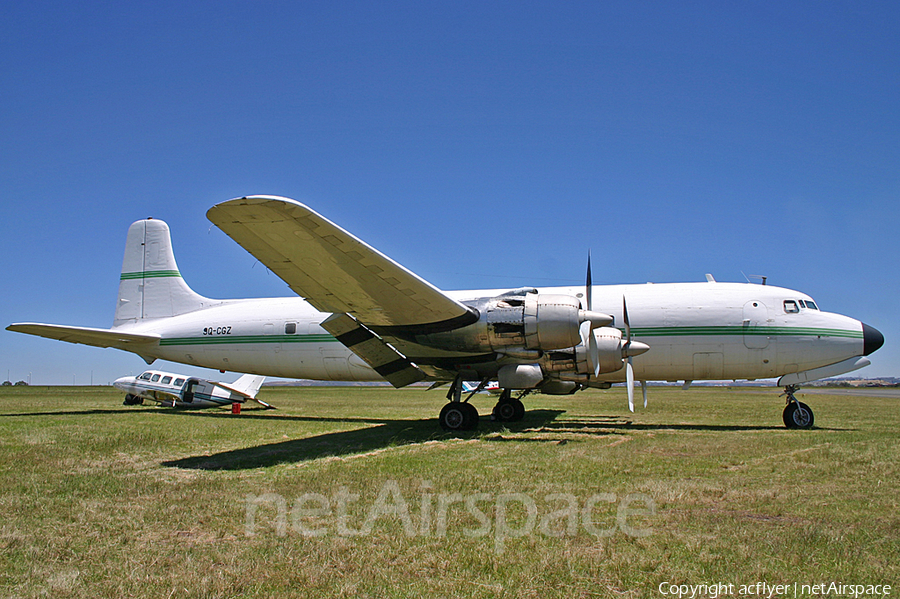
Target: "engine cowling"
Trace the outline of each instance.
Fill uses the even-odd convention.
[[[600,327],[592,331],[597,345],[597,359],[599,363],[599,374],[606,374],[618,371],[623,368],[628,357],[642,354],[649,350],[649,346],[641,342],[635,341],[627,342],[623,337],[620,329],[609,327]],[[571,349],[563,352],[548,352],[542,359],[540,363],[541,367],[545,372],[566,373],[574,373],[584,378],[595,372],[591,352],[583,343]]]
[[[573,347],[581,343],[580,326],[584,319],[584,311],[580,309],[580,301],[572,296],[553,294],[528,294],[525,298],[523,316],[525,347],[529,349],[553,350]]]
[[[532,288],[512,292],[493,298],[487,298],[466,303],[479,312],[479,319],[476,323],[451,331],[415,336],[416,341],[427,346],[456,351],[475,352],[499,352],[521,359],[538,359],[543,352],[576,347],[582,342],[581,323],[590,322],[592,328],[609,324],[612,320],[612,316],[581,309],[581,300],[573,296],[558,294],[541,294]]]

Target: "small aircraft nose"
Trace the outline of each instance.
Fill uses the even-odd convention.
[[[882,333],[873,327],[863,323],[862,326],[864,337],[864,355],[867,356],[881,348],[884,343],[884,337]]]
[[[134,378],[130,376],[125,376],[117,379],[113,382],[113,386],[121,390],[128,391],[133,383]]]

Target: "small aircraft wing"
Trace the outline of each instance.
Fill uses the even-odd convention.
[[[451,298],[429,283],[309,208],[291,199],[272,196],[252,196],[227,201],[214,206],[206,213],[209,219],[282,279],[299,295],[321,312],[349,313],[368,326],[413,327],[419,330],[448,330],[474,322],[478,318],[472,309]]]
[[[15,323],[8,326],[6,330],[34,335],[52,339],[104,348],[116,348],[141,354],[140,345],[151,345],[160,339],[160,335],[154,335],[130,333],[111,329],[104,329],[35,323]]]

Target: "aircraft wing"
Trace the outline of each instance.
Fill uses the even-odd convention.
[[[299,295],[321,312],[350,313],[361,322],[374,327],[413,327],[419,331],[448,330],[474,322],[478,317],[473,310],[446,295],[434,286],[304,205],[290,199],[272,196],[252,196],[227,201],[214,206],[206,213],[209,219],[282,279]]]
[[[8,326],[6,330],[34,335],[47,338],[105,348],[116,348],[141,354],[140,345],[151,345],[160,339],[159,335],[138,334],[119,331],[112,329],[104,329],[35,323],[15,323]]]

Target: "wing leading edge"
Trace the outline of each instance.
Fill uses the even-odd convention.
[[[282,279],[299,295],[321,312],[347,313],[369,326],[410,328],[433,331],[453,329],[477,321],[478,315],[472,309],[449,297],[432,285],[311,209],[291,199],[272,196],[252,196],[230,200],[213,206],[206,214],[210,220]]]

